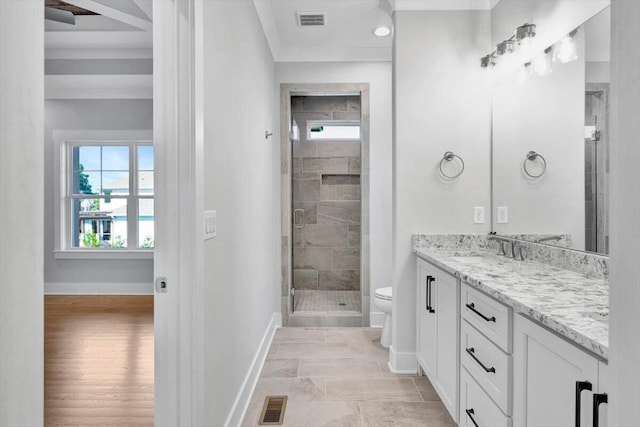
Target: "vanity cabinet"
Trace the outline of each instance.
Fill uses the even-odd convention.
[[[445,406],[453,418],[457,421],[459,388],[459,288],[459,281],[452,275],[418,258],[417,269],[417,326],[416,324],[417,361],[430,380]]]
[[[514,425],[524,427],[555,427],[559,426],[578,427],[606,426],[606,403],[598,407],[598,423],[594,423],[594,395],[603,393],[606,382],[606,365],[584,351],[522,316],[518,315],[514,319],[514,384],[513,419]]]

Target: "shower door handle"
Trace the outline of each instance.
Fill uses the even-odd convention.
[[[304,227],[304,209],[295,209],[293,212],[293,222],[294,228],[299,229],[305,228]]]

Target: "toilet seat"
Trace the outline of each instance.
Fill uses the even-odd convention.
[[[376,289],[374,293],[375,297],[385,300],[392,300],[392,287],[386,287],[382,288]]]

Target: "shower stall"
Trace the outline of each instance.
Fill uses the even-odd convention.
[[[300,95],[290,97],[291,191],[291,279],[289,324],[296,326],[362,326],[362,321],[362,218],[362,186],[361,177],[363,129],[362,128],[361,95],[319,96]]]

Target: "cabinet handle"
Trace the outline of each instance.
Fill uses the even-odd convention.
[[[471,304],[466,304],[466,307],[485,320],[485,321],[490,322],[496,322],[496,318],[493,316],[489,318],[480,312],[475,309],[475,307],[474,303],[469,303]]]
[[[600,404],[604,403],[608,403],[608,396],[605,392],[600,394],[594,394],[593,397],[593,427],[599,427],[599,408]]]
[[[473,416],[474,412],[475,413],[473,408],[469,409],[466,409],[465,411],[467,415],[474,425],[475,427],[479,427]]]
[[[430,281],[432,277],[433,276],[428,275],[427,277],[426,275],[425,286],[425,310],[429,313],[431,309],[430,304]]]
[[[471,348],[467,348],[465,351],[472,357],[474,361],[480,365],[487,373],[494,373],[494,375],[496,371],[494,367],[488,368],[475,356],[475,350],[472,346]]]
[[[432,304],[432,285],[434,281],[435,283],[435,277],[429,276],[428,281],[428,293],[429,305],[428,309],[429,313],[435,313],[435,310]]]
[[[581,392],[585,390],[592,391],[592,384],[588,381],[576,381],[575,402],[575,427],[581,427]]]

